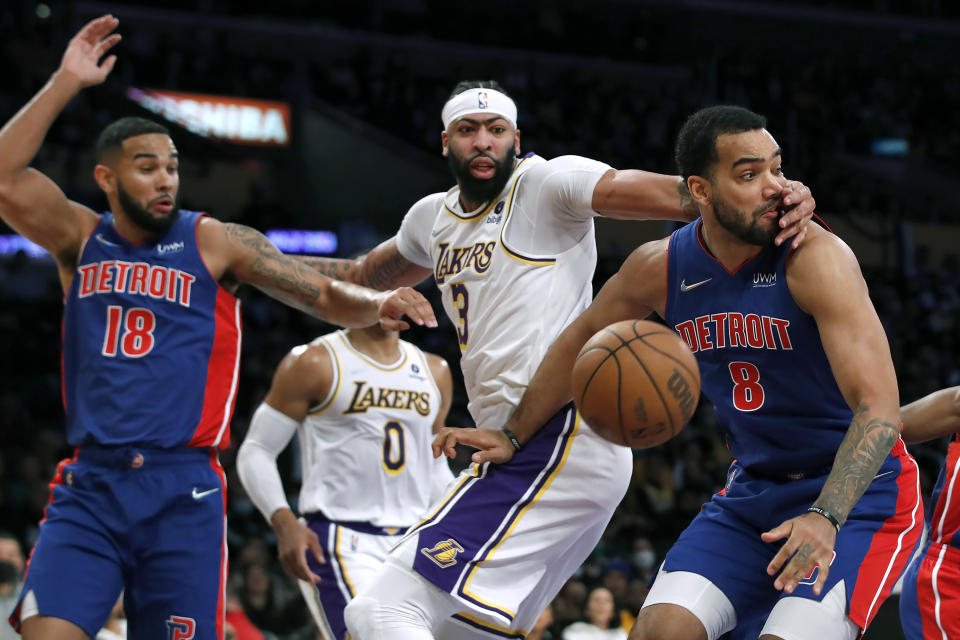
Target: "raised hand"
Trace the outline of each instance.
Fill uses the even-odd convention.
[[[113,68],[116,61],[116,55],[110,55],[101,61],[106,52],[120,41],[121,36],[113,32],[119,24],[118,19],[108,14],[87,23],[69,43],[63,56],[59,70],[75,77],[81,89],[102,83]]]
[[[401,318],[405,315],[418,325],[434,328],[438,325],[432,309],[427,300],[417,291],[408,287],[402,287],[393,291],[385,293],[379,306],[379,323],[384,330],[393,331],[408,329],[410,325]]]
[[[816,203],[809,188],[799,181],[788,181],[781,193],[783,206],[789,210],[781,218],[779,222],[782,230],[776,237],[775,242],[777,247],[793,236],[791,248],[795,249],[799,247],[805,237],[807,225],[812,217]]]

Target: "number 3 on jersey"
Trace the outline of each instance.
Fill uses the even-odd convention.
[[[760,376],[759,370],[754,364],[746,362],[730,362],[729,369],[734,385],[732,393],[733,404],[736,409],[746,412],[751,412],[760,408],[764,404],[765,392],[759,382]]]
[[[138,358],[146,355],[153,349],[155,342],[153,333],[156,326],[156,320],[152,311],[144,308],[129,308],[124,315],[122,306],[112,305],[107,307],[106,329],[102,349],[102,355],[109,357],[116,357],[119,350],[125,357]]]
[[[459,322],[457,328],[457,332],[461,351],[466,350],[469,338],[468,320],[469,300],[469,294],[466,286],[462,284],[451,284],[451,295],[453,305],[457,308],[459,315]]]

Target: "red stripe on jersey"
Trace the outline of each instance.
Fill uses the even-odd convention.
[[[203,409],[201,417],[192,437],[186,446],[193,447],[216,447],[225,448],[229,443],[230,434],[229,425],[235,403],[239,369],[241,336],[240,301],[224,289],[218,289],[216,301],[214,339],[207,370]]]
[[[49,494],[47,504],[45,505],[42,518],[38,524],[42,524],[46,520],[47,514],[47,507],[54,501],[54,490],[56,487],[64,484],[63,470],[67,465],[75,463],[78,457],[78,450],[75,450],[73,457],[61,460],[58,464],[55,473],[48,486]],[[17,633],[21,632],[20,608],[22,604],[22,599],[17,607],[10,613],[8,620],[11,625]],[[36,548],[36,542],[31,549],[25,565],[23,580],[25,581],[29,572],[32,556]]]
[[[923,527],[923,516],[917,464],[906,451],[902,439],[898,439],[891,452],[900,464],[901,470],[897,479],[898,494],[894,513],[873,536],[866,554],[863,559],[850,600],[849,617],[863,629],[867,627],[890,592],[907,565],[921,535]]]
[[[960,638],[960,550],[946,545],[931,544],[923,557],[917,559],[920,564],[917,579],[917,602],[924,638],[947,640],[953,638]]]
[[[228,561],[226,535],[227,527],[226,515],[227,495],[227,482],[225,473],[219,461],[218,454],[215,448],[210,449],[210,463],[220,480],[224,506],[223,525],[223,538],[221,546],[221,561],[220,582],[218,592],[218,600],[216,616],[216,637],[220,640],[224,640],[224,633],[226,590],[228,570]]]
[[[949,445],[944,470],[944,483],[930,521],[930,537],[932,542],[949,544],[960,529],[960,483],[958,479],[960,475],[960,440],[954,438]]]

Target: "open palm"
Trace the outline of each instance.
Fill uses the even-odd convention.
[[[88,23],[69,43],[63,57],[60,68],[76,77],[82,88],[102,83],[113,68],[117,56],[111,55],[100,62],[106,52],[121,40],[121,35],[112,33],[120,22],[111,15],[105,15]]]

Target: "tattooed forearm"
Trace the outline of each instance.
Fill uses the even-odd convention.
[[[381,259],[374,261],[368,257],[361,271],[361,284],[379,290],[391,289],[398,285],[393,281],[408,272],[412,264],[397,251],[389,253]]]
[[[680,197],[680,203],[681,209],[686,219],[691,220],[695,220],[700,214],[697,203],[693,199],[686,182],[681,179],[677,185],[677,190]]]
[[[264,289],[273,295],[298,308],[315,313],[318,299],[325,293],[322,278],[318,278],[309,267],[283,254],[261,233],[249,227],[243,225],[228,223],[225,227],[228,238],[235,243],[243,245],[254,253],[251,261],[243,265],[247,278],[240,278]]]
[[[875,416],[871,416],[869,407],[863,402],[857,409],[848,431],[837,452],[832,469],[815,505],[824,509],[836,516],[841,523],[845,521],[853,507],[873,480],[876,473],[896,442],[899,435],[899,427],[897,423]]]
[[[355,260],[310,256],[296,256],[297,260],[309,266],[320,273],[328,277],[339,280],[349,281],[353,282],[356,264]]]

